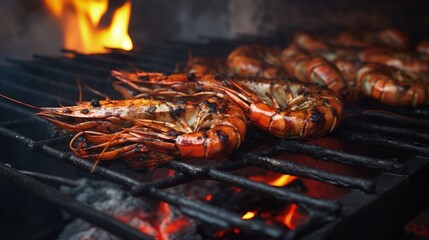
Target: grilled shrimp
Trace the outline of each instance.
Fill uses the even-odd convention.
[[[390,28],[379,32],[343,32],[338,35],[336,40],[338,44],[345,46],[351,47],[362,48],[366,48],[374,46],[382,47],[386,47],[398,49],[407,49],[409,46],[409,40],[406,34],[399,30]]]
[[[360,88],[364,94],[384,103],[397,106],[411,106],[416,107],[429,103],[429,81],[421,74],[416,73],[378,64],[367,64],[358,71],[358,80]]]
[[[217,85],[218,83],[214,75],[207,74],[198,77],[193,73],[178,73],[168,74],[152,72],[145,72],[137,69],[135,72],[130,72],[117,70],[113,70],[110,74],[118,80],[113,83],[114,88],[123,95],[125,99],[130,99],[142,97],[155,96],[176,96],[178,95],[187,96],[210,89],[210,85]]]
[[[415,54],[407,51],[390,49],[384,48],[370,48],[362,51],[359,55],[360,60],[364,62],[373,63],[377,63],[389,66],[398,68],[403,70],[417,72],[429,72],[429,60],[423,55],[419,54]]]
[[[289,74],[301,81],[306,82],[317,83],[326,86],[330,89],[334,91],[337,95],[341,97],[346,97],[348,90],[347,85],[340,72],[330,63],[325,59],[321,57],[313,57],[309,54],[294,45],[291,45],[282,52],[281,58],[284,65]]]
[[[228,97],[235,103],[241,107],[252,123],[269,132],[279,137],[286,138],[299,138],[308,139],[318,137],[328,133],[338,126],[342,115],[343,109],[342,103],[335,96],[333,92],[314,84],[302,83],[277,79],[273,79],[219,76],[208,74],[199,78],[195,77],[191,79],[192,84],[197,84],[196,88],[201,89],[201,91],[215,91],[220,94]],[[139,76],[151,76],[148,80],[139,84],[150,82],[166,84],[176,83],[179,78],[177,74],[166,75],[158,73],[146,73],[140,72]],[[132,86],[138,77],[135,73],[122,73],[122,77],[126,76],[130,79],[128,81]],[[182,83],[189,80],[187,74],[183,72],[181,79]],[[116,76],[121,74],[118,72],[111,72]],[[154,86],[149,83],[146,87]],[[134,89],[139,89],[137,84]],[[122,81],[126,82],[124,77]]]
[[[229,54],[227,61],[228,66],[232,74],[236,74],[240,76],[244,76],[263,77],[272,78],[284,76],[285,74],[282,69],[282,64],[280,58],[281,50],[277,48],[271,47],[267,47],[260,45],[254,44],[249,45],[243,45],[236,48]]]
[[[195,76],[203,76],[203,75],[212,73],[217,74],[224,74],[229,75],[229,70],[227,66],[226,60],[222,59],[223,58],[211,57],[192,57],[188,62],[185,72],[187,72],[195,74]]]
[[[294,43],[301,48],[309,52],[319,52],[324,51],[329,49],[330,47],[327,42],[326,39],[322,39],[319,37],[317,37],[308,33],[300,32],[299,32],[294,35],[293,40]]]
[[[141,168],[152,168],[172,160],[176,155],[185,158],[218,158],[226,156],[239,147],[244,140],[246,131],[246,117],[240,108],[226,100],[215,97],[180,97],[169,101],[161,100],[136,99],[130,100],[112,100],[100,101],[96,104],[84,102],[75,106],[55,108],[45,108],[38,115],[52,122],[57,126],[70,132],[77,133],[70,143],[70,147],[74,152],[76,156],[94,160],[110,160],[120,158],[132,161],[134,166]]]
[[[341,102],[330,89],[322,88],[316,84],[312,84],[274,79],[235,78],[224,80],[230,87],[222,86],[218,88],[231,98],[231,100],[240,106],[249,118],[253,124],[274,135],[282,138],[297,139],[310,139],[322,136],[332,131],[339,125],[343,111],[343,106]]]
[[[416,48],[416,51],[423,54],[429,54],[429,39],[425,39],[421,41],[417,44]]]

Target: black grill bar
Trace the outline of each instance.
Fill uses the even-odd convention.
[[[271,171],[312,179],[328,183],[339,186],[350,188],[357,188],[369,193],[374,190],[375,184],[373,181],[355,177],[351,177],[343,176],[312,168],[301,165],[291,162],[267,157],[259,156],[255,154],[250,153],[243,157],[249,160],[249,163],[252,165],[271,170]]]
[[[402,173],[405,169],[404,164],[398,162],[394,159],[383,159],[354,154],[343,152],[333,150],[322,147],[316,145],[300,142],[294,141],[282,140],[281,143],[277,144],[275,148],[280,151],[288,151],[288,152],[304,154],[313,158],[328,161],[339,163],[349,164],[353,164],[379,170],[393,172],[398,173]]]
[[[6,58],[6,62],[7,61],[11,63],[19,65],[25,68],[36,70],[36,71],[49,72],[52,74],[54,74],[59,78],[63,77],[61,78],[68,77],[66,78],[73,82],[76,80],[77,74],[72,72],[62,70],[52,67],[48,67],[44,65],[39,62],[28,62],[14,59]],[[79,76],[83,81],[96,82],[100,80],[91,76],[87,76],[79,73]]]
[[[362,130],[371,132],[378,132],[391,136],[404,138],[409,139],[417,139],[423,141],[429,141],[429,133],[413,130],[406,128],[387,126],[379,124],[364,123],[357,121],[354,121],[350,122],[345,122],[342,127],[345,127],[353,129]]]
[[[87,75],[96,77],[99,76],[108,76],[109,69],[97,66],[89,66],[85,64],[81,64],[78,62],[72,60],[74,59],[61,57],[51,57],[40,55],[35,54],[33,57],[38,60],[49,65],[53,66],[57,65],[61,68],[67,67],[67,68],[72,70],[81,72],[82,71]]]
[[[422,156],[429,156],[429,148],[425,145],[421,143],[411,143],[402,141],[378,134],[364,134],[356,132],[351,133],[350,131],[345,132],[340,130],[333,133],[334,136],[354,142],[365,145],[372,146],[376,146],[406,150]]]
[[[6,72],[9,76],[8,78],[16,79],[17,78],[22,79],[26,79],[26,81],[20,81],[21,83],[23,82],[27,83],[30,82],[34,83],[35,82],[43,83],[46,88],[57,88],[66,89],[70,91],[76,91],[77,89],[75,82],[72,83],[68,82],[64,82],[60,81],[61,79],[52,80],[44,78],[38,77],[32,74],[28,74],[27,72],[22,71],[22,69],[10,68],[3,68],[5,67],[1,68],[1,72]],[[10,75],[16,76],[18,77],[13,77]]]
[[[28,191],[57,205],[71,214],[84,219],[92,223],[100,226],[104,226],[104,229],[116,235],[124,237],[126,239],[153,239],[153,238],[126,224],[120,222],[101,212],[97,211],[92,208],[82,204],[57,190],[34,179],[12,168],[0,163],[0,175],[5,178]]]
[[[55,183],[61,185],[72,187],[78,187],[79,185],[80,184],[76,181],[58,176],[57,176],[46,174],[35,172],[21,170],[17,170],[21,173],[34,178],[49,182]]]

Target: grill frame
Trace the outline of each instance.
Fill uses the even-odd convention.
[[[359,215],[350,213],[365,211],[374,211],[374,206],[382,207],[384,202],[379,203],[379,198],[388,193],[398,197],[409,191],[403,186],[406,182],[419,187],[429,187],[429,181],[415,182],[415,179],[425,179],[422,173],[429,173],[429,149],[427,145],[417,145],[392,137],[393,131],[404,128],[395,126],[394,129],[384,129],[384,138],[380,141],[377,136],[357,134],[355,130],[338,130],[332,136],[354,142],[416,151],[417,155],[427,156],[417,161],[412,158],[403,163],[390,159],[384,159],[332,150],[303,142],[279,140],[269,149],[256,153],[248,153],[240,150],[232,154],[229,162],[201,166],[174,160],[162,167],[179,172],[172,176],[149,182],[144,182],[102,166],[97,167],[94,173],[108,180],[124,186],[135,196],[145,196],[172,204],[191,217],[223,227],[237,227],[246,232],[254,232],[271,238],[304,239],[320,239],[330,235],[342,237],[351,232],[343,233],[337,229],[345,228],[344,223],[355,224],[362,220]],[[12,74],[49,85],[77,91],[75,85],[76,69],[84,73],[80,75],[81,80],[92,84],[94,88],[105,85],[109,69],[129,67],[132,59],[132,65],[148,70],[165,71],[174,69],[174,65],[177,61],[184,62],[187,56],[187,51],[190,47],[195,55],[208,55],[225,56],[233,46],[243,43],[243,39],[230,40],[220,39],[208,39],[202,43],[192,43],[173,41],[167,41],[154,46],[140,46],[144,49],[150,49],[149,53],[136,51],[130,52],[115,49],[109,54],[87,55],[63,48],[62,52],[73,55],[73,58],[36,55],[32,61],[6,59],[15,66],[3,66],[0,70],[1,75]],[[288,231],[257,220],[242,220],[239,214],[201,202],[196,202],[162,190],[201,178],[206,178],[262,194],[268,194],[287,202],[295,202],[306,209],[310,217],[309,221],[295,230]],[[309,178],[352,189],[351,193],[336,201],[314,199],[287,189],[282,189],[256,182],[228,172],[250,165],[280,173]],[[24,115],[25,119],[11,120],[0,122],[0,135],[18,142],[33,150],[66,162],[86,171],[92,169],[92,162],[75,157],[71,152],[62,151],[55,148],[56,144],[66,141],[69,137],[50,138],[38,141],[12,130],[33,121],[41,123],[49,130],[49,126],[45,121],[34,116],[33,112],[13,104],[0,101],[0,107]],[[292,148],[294,152],[307,155],[316,159],[346,164],[361,165],[383,171],[378,178],[371,180],[341,175],[282,160],[276,159],[272,156]],[[374,233],[366,231],[360,235],[346,235],[352,239],[384,236],[382,231],[390,226],[400,227],[426,205],[421,200],[414,202],[401,198],[396,204],[410,204],[416,208],[399,221],[392,220]],[[38,192],[32,186],[47,186],[28,177],[29,173],[16,171],[18,170],[0,164],[0,174],[29,191]],[[94,221],[101,227],[126,239],[144,238],[149,237],[133,232],[121,231],[127,227],[112,218],[107,223],[87,217],[88,221]],[[21,91],[53,101],[57,97],[3,79],[0,84],[16,91]],[[49,193],[37,193],[42,197],[79,216],[86,207],[78,206],[76,211],[68,209],[51,198]],[[399,113],[422,117],[429,116],[429,111],[422,108],[418,110],[400,110]],[[279,41],[267,38],[251,38],[252,42],[272,44]],[[49,78],[37,76],[38,71],[47,72],[52,76]],[[58,76],[65,80],[57,85],[52,78]],[[60,100],[64,104],[73,104],[72,99]],[[418,133],[411,128],[405,128],[405,133]],[[375,115],[386,120],[392,116]],[[368,117],[375,117],[373,113],[362,113]],[[356,196],[360,201],[349,204]],[[424,139],[428,133],[421,133],[420,138]],[[429,200],[428,192],[421,198]],[[57,192],[59,198],[65,197],[63,193]],[[119,228],[110,229],[111,224],[115,224]],[[378,194],[377,198],[367,197]],[[385,210],[395,210],[391,207]]]

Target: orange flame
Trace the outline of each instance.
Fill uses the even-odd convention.
[[[273,180],[268,181],[266,176],[251,176],[250,179],[257,181],[265,182],[270,185],[280,187],[285,186],[289,184],[294,181],[297,177],[289,175],[281,175],[281,176]],[[246,220],[254,218],[256,216],[256,212],[254,211],[247,211],[242,217],[243,220]]]
[[[290,183],[296,179],[297,177],[289,175],[283,175],[278,178],[267,183],[270,185],[279,187],[288,185]]]
[[[44,0],[45,4],[53,15],[60,21],[64,31],[64,47],[68,49],[73,49],[83,53],[96,53],[109,52],[105,47],[114,48],[118,48],[126,50],[130,50],[134,47],[128,32],[128,28],[131,11],[131,2],[128,0],[121,6],[114,11],[110,24],[107,28],[100,27],[100,22],[102,18],[108,10],[108,0]]]
[[[252,211],[253,212],[248,212],[242,216],[243,221],[244,220],[251,219],[256,215],[256,212]]]
[[[298,208],[298,205],[294,204],[291,204],[287,212],[284,217],[283,222],[289,229],[293,230],[297,227],[293,224],[292,220]]]

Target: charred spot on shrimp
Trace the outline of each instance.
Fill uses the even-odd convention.
[[[184,99],[181,99],[177,100],[177,103],[182,104],[186,103],[185,102],[185,100]]]
[[[153,113],[156,109],[156,107],[152,105],[152,107],[151,105],[148,109],[148,112]]]
[[[195,76],[196,78],[195,73],[191,72],[187,74],[189,75],[186,77],[188,77],[188,81],[192,81],[195,80]]]
[[[82,109],[80,112],[83,114],[88,114],[89,112],[89,110],[85,108],[86,109]]]
[[[150,80],[149,76],[138,76],[138,79],[144,81],[149,81]]]
[[[63,111],[64,114],[69,114],[73,112],[69,109],[67,108],[64,108]]]
[[[100,107],[100,104],[98,99],[92,99],[90,103],[92,107]]]
[[[213,113],[217,111],[217,105],[214,103],[212,103],[206,100],[203,101],[203,102],[209,109],[209,113]]]
[[[311,114],[310,118],[311,122],[316,123],[322,123],[325,119],[324,113],[316,109],[312,109],[311,112]]]
[[[335,107],[334,109],[331,105],[329,108],[331,112],[334,117],[338,117],[338,114],[336,110],[335,111]]]
[[[185,111],[185,109],[183,108],[175,108],[177,109],[173,109],[169,111],[170,115],[175,118],[179,118]]]
[[[225,144],[227,143],[229,139],[229,135],[220,130],[216,130],[218,131],[215,131],[215,135],[218,137],[221,142]]]

